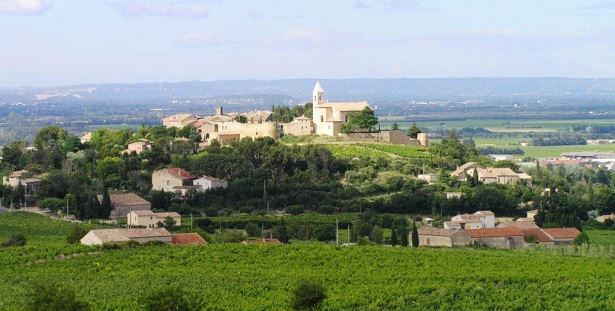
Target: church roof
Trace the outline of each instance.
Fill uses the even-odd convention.
[[[341,111],[361,111],[366,107],[372,109],[369,105],[367,101],[361,101],[357,102],[328,102],[320,103],[317,108],[332,108]]]

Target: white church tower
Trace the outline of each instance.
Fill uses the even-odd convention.
[[[322,134],[321,132],[324,126],[323,122],[325,117],[322,109],[319,109],[319,105],[324,102],[324,91],[319,81],[317,81],[313,91],[313,97],[312,101],[313,109],[313,114],[314,132],[318,134]]]

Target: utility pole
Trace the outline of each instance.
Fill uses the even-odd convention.
[[[339,222],[336,218],[336,247],[339,247]]]
[[[347,240],[349,246],[350,244],[350,225],[348,225],[347,234]]]
[[[191,227],[191,232],[193,232],[193,215],[191,212],[190,217],[191,215],[191,221],[190,223]]]

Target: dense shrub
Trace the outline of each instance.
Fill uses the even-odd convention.
[[[153,292],[149,295],[144,298],[144,302],[145,310],[150,311],[189,311],[194,309],[190,304],[190,300],[187,298],[185,293],[180,289],[176,287],[168,287],[170,288],[161,289]]]
[[[66,239],[68,244],[75,244],[79,242],[88,232],[87,230],[82,227],[78,226],[74,227],[70,234],[68,235]]]
[[[306,279],[300,281],[295,289],[294,288],[292,303],[292,308],[295,310],[314,310],[319,308],[326,296],[325,290],[321,283],[315,280],[310,279]]]
[[[34,286],[29,293],[24,306],[22,310],[31,311],[48,311],[52,310],[73,311],[83,311],[90,310],[90,306],[85,302],[79,300],[75,292],[71,289],[60,285],[50,283],[48,284],[39,284]]]
[[[3,241],[1,245],[4,247],[24,246],[25,245],[27,240],[25,236],[25,235],[18,233],[10,235],[5,241]]]
[[[65,206],[65,202],[63,199],[55,198],[51,197],[53,198],[46,198],[40,201],[38,205],[40,209],[48,209],[52,211],[57,211],[61,209]]]

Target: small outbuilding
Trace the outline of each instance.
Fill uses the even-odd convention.
[[[135,241],[139,243],[145,243],[151,241],[158,241],[166,243],[172,243],[172,236],[165,228],[157,228],[137,229],[131,228],[133,229],[102,229],[92,230],[89,232],[80,240],[81,244],[92,246],[115,243],[126,243],[130,241]]]

